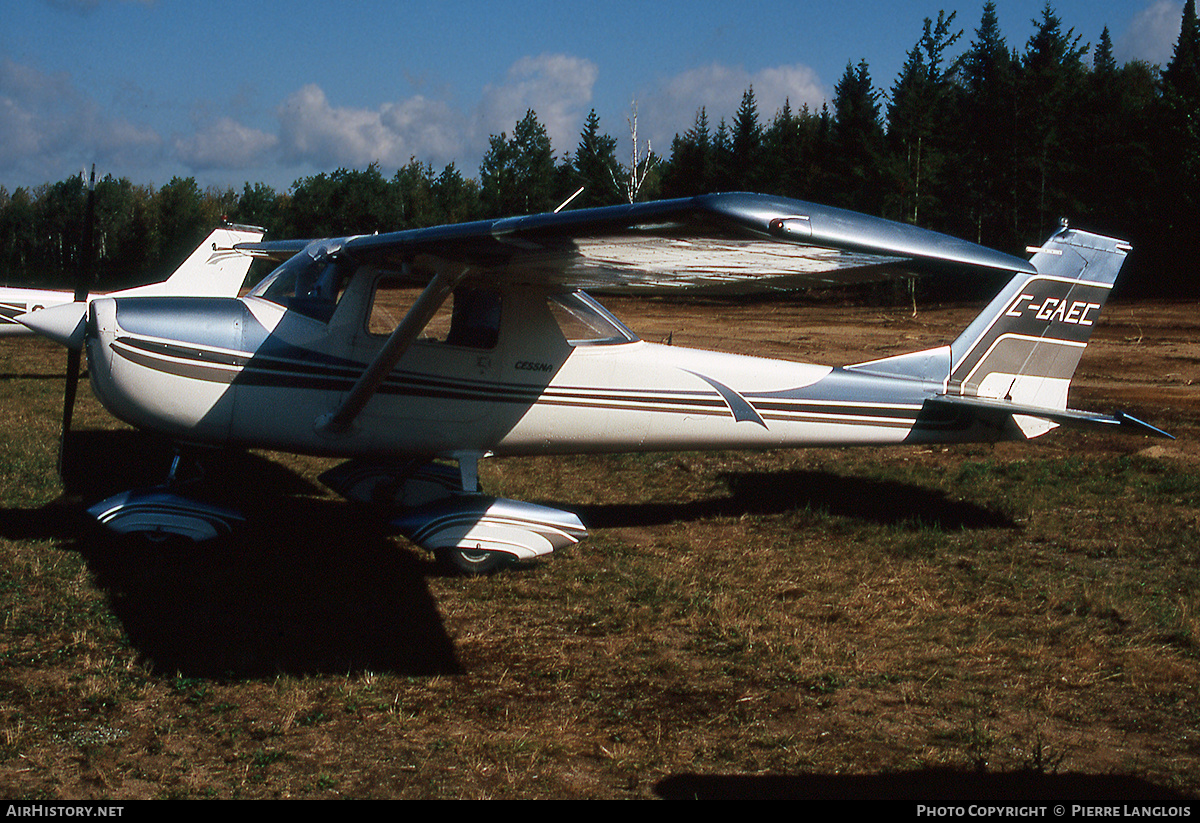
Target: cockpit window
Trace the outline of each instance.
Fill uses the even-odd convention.
[[[555,294],[549,297],[549,307],[568,343],[572,346],[618,344],[637,341],[636,335],[593,299],[583,292]]]
[[[315,259],[307,250],[296,255],[280,266],[252,290],[248,296],[259,297],[318,320],[327,321],[331,318],[342,290],[350,274],[350,267],[337,258],[323,255]]]

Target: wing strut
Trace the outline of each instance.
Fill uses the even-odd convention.
[[[465,272],[450,272],[442,270],[434,276],[385,343],[375,360],[370,364],[337,410],[317,420],[316,431],[328,434],[341,434],[348,429],[413,342],[449,296]]]

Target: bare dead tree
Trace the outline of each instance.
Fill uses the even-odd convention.
[[[627,120],[630,127],[632,147],[631,156],[631,163],[628,168],[622,167],[620,171],[624,179],[618,180],[614,172],[613,181],[624,194],[630,204],[635,202],[650,170],[656,160],[653,156],[650,141],[646,141],[645,153],[641,154],[637,130],[637,102],[634,98],[631,102],[631,113]]]

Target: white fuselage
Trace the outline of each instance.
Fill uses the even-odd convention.
[[[414,342],[347,432],[320,432],[320,421],[336,409],[386,339],[365,327],[373,286],[370,276],[353,278],[327,322],[259,297],[197,301],[168,299],[96,300],[88,349],[93,389],[111,412],[131,423],[186,441],[355,457],[448,456],[458,453],[533,454],[898,443],[912,439],[923,399],[944,389],[940,383],[884,377],[842,369],[683,348],[622,338],[570,343],[548,306],[549,293],[533,288],[513,288],[503,292],[500,328],[491,345],[475,346],[420,340]]]

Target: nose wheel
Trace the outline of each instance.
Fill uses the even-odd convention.
[[[152,542],[164,542],[172,538],[180,538],[198,542],[228,535],[245,521],[240,512],[177,494],[179,488],[194,484],[204,474],[195,458],[177,453],[165,483],[159,486],[122,492],[98,503],[88,509],[88,513],[109,530],[119,534],[140,535]]]

